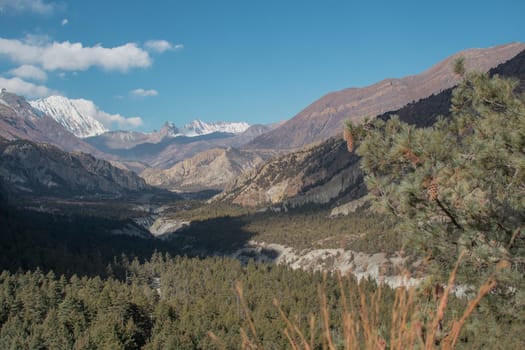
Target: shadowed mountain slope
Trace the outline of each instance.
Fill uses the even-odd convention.
[[[128,192],[143,190],[148,188],[143,179],[131,171],[123,170],[112,166],[109,162],[95,158],[91,154],[81,153],[67,153],[55,146],[45,143],[37,143],[26,140],[16,140],[8,141],[0,138],[0,180],[5,188],[14,193],[22,193],[34,195],[69,196],[77,196],[122,195]]]

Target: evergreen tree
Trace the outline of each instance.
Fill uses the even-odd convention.
[[[365,180],[376,209],[390,213],[397,219],[397,233],[404,235],[423,256],[429,256],[438,271],[449,271],[461,251],[467,252],[460,274],[459,282],[475,287],[490,278],[498,282],[498,286],[488,299],[499,298],[490,305],[496,305],[498,317],[525,319],[525,286],[524,282],[525,252],[525,97],[516,93],[517,81],[474,72],[464,74],[463,61],[456,63],[455,71],[465,77],[453,93],[451,111],[453,116],[448,120],[441,119],[430,128],[417,128],[402,122],[395,116],[387,121],[375,120],[367,131],[358,126],[352,126],[353,140],[358,142],[356,153],[362,157],[361,166],[366,175]]]

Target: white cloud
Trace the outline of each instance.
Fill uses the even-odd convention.
[[[133,90],[129,93],[132,94],[133,96],[142,97],[158,96],[158,91],[153,89],[147,90],[140,88],[138,89]]]
[[[62,42],[48,42],[29,40],[5,39],[0,37],[0,57],[5,56],[15,63],[24,64],[40,65],[44,70],[63,70],[68,71],[79,70],[83,71],[93,67],[98,67],[108,71],[113,70],[124,72],[132,68],[143,68],[148,67],[153,63],[147,51],[143,50],[134,43],[129,43],[119,46],[110,48],[106,48],[100,45],[96,45],[91,47],[84,47],[82,43],[72,43],[68,41]]]
[[[70,21],[66,18],[64,18],[61,22],[61,26],[64,26],[68,24],[69,22]]]
[[[10,92],[17,94],[22,95],[28,98],[36,98],[45,97],[51,95],[55,92],[47,87],[42,85],[37,85],[23,80],[18,77],[10,78],[6,78],[0,77],[0,88],[6,88]]]
[[[119,114],[111,114],[104,111],[98,108],[92,101],[84,99],[75,99],[74,102],[76,107],[80,110],[82,114],[91,116],[103,124],[106,128],[111,129],[116,126],[120,129],[126,129],[135,128],[140,126],[144,123],[140,117],[125,117]]]
[[[0,0],[0,14],[4,12],[22,13],[26,12],[30,12],[43,15],[50,14],[56,9],[57,5],[52,2],[48,3],[43,0]]]
[[[159,52],[160,53],[173,49],[173,48],[172,44],[165,40],[149,40],[144,43],[144,47],[149,51]]]
[[[19,67],[11,70],[10,69],[9,73],[14,76],[30,80],[45,81],[47,80],[47,76],[46,72],[39,68],[35,66],[29,65],[23,65]]]
[[[176,44],[174,47],[175,50],[180,50],[184,48],[184,45],[182,44]]]

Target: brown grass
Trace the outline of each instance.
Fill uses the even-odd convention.
[[[340,349],[350,350],[357,349],[383,350],[387,348],[395,350],[414,349],[437,349],[450,350],[456,347],[462,328],[482,298],[496,287],[495,279],[491,276],[479,289],[476,297],[470,301],[460,318],[448,322],[450,328],[446,330],[443,324],[450,294],[454,285],[458,268],[465,255],[461,253],[450,275],[443,294],[437,297],[436,311],[430,313],[428,319],[417,303],[416,288],[396,288],[395,298],[390,310],[391,314],[390,339],[386,339],[380,334],[382,297],[382,287],[380,286],[372,293],[367,295],[362,284],[358,282],[357,287],[345,287],[346,278],[337,273],[337,278],[341,294],[341,317],[343,338],[341,344],[335,343],[331,328],[330,307],[328,302],[324,283],[319,286],[320,312],[320,320],[310,314],[308,325],[310,337],[305,336],[298,323],[290,319],[283,310],[277,298],[273,302],[286,326],[282,331],[292,350],[311,350],[315,348],[315,329],[321,329],[322,348],[331,350]],[[264,346],[258,337],[254,322],[244,297],[241,283],[236,283],[234,288],[244,311],[248,332],[241,328],[241,348],[245,350],[264,350]],[[224,344],[210,331],[209,336],[219,349],[225,349]]]

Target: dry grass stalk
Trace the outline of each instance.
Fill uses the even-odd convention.
[[[246,319],[248,323],[253,339],[255,339],[255,345],[250,341],[243,329],[241,329],[241,336],[243,336],[243,345],[244,343],[244,337],[249,342],[251,346],[256,346],[248,349],[256,349],[261,350],[265,348],[260,344],[259,339],[257,335],[256,329],[249,309],[244,298],[242,285],[238,280],[235,284],[235,290],[239,298],[242,307],[246,315]]]
[[[342,304],[343,306],[343,318],[342,316],[343,324],[343,331],[345,343],[345,349],[354,349],[358,348],[358,344],[357,339],[355,328],[355,324],[354,320],[352,316],[352,312],[349,308],[347,298],[343,281],[340,271],[337,271],[337,279],[341,293]]]
[[[288,331],[288,329],[284,329],[283,333],[287,339],[293,350],[300,350],[300,349],[298,345],[295,341],[291,336]]]
[[[314,347],[314,343],[315,335],[314,330],[315,332],[316,319],[314,315],[312,314],[310,314],[309,322],[310,330],[310,342],[309,344],[311,349],[315,348]]]
[[[509,249],[513,246],[514,242],[520,233],[522,229],[522,227],[518,227],[514,232],[509,243],[507,247],[507,249]]]
[[[257,350],[257,346],[250,340],[243,328],[240,329],[241,341],[241,348],[244,350]]]
[[[441,327],[445,314],[450,294],[453,288],[459,266],[465,254],[462,251],[449,277],[447,285],[439,301],[436,312],[431,316],[430,321],[426,323],[420,319],[420,312],[416,303],[416,288],[409,289],[402,287],[396,289],[394,303],[391,310],[391,320],[389,349],[400,350],[417,348],[431,350],[438,346],[444,350],[455,349],[462,328],[478,304],[496,285],[494,277],[489,278],[480,288],[476,297],[470,302],[459,320],[453,320],[450,332],[440,341],[437,336],[437,332]],[[337,279],[341,294],[343,343],[346,350],[361,349],[383,350],[387,348],[387,342],[380,336],[382,292],[381,285],[368,299],[361,283],[357,283],[357,288],[347,287],[340,273],[337,273]],[[310,333],[309,340],[299,327],[299,319],[291,320],[284,312],[278,300],[274,299],[273,302],[286,326],[283,332],[291,348],[295,350],[311,350],[315,348],[315,332],[317,321],[314,315],[310,315],[308,324]],[[321,318],[319,320],[322,331],[322,343],[323,349],[335,350],[340,347],[335,345],[330,328],[330,307],[327,300],[326,283],[319,285],[319,294]],[[264,349],[257,335],[254,323],[244,297],[241,283],[235,283],[235,289],[245,313],[251,335],[251,337],[241,328],[242,349],[249,350],[257,350]],[[207,333],[216,345],[221,349],[226,348],[213,333]],[[358,304],[358,310],[354,310],[352,300],[356,300]]]
[[[207,333],[208,337],[210,338],[217,348],[221,349],[222,350],[226,350],[227,348],[225,344],[211,331],[210,331],[208,332]]]
[[[476,298],[471,301],[465,310],[462,316],[459,321],[454,321],[452,329],[449,335],[445,340],[444,344],[443,349],[453,349],[456,345],[461,330],[464,324],[475,308],[480,302],[483,297],[484,297],[492,290],[496,287],[497,283],[494,279],[490,278],[479,288]]]
[[[310,326],[311,328],[311,336],[310,343],[307,342],[305,337],[297,325],[292,324],[292,323],[285,314],[280,305],[277,299],[274,299],[273,302],[274,306],[278,309],[281,317],[287,326],[284,330],[285,334],[293,348],[299,348],[299,344],[296,340],[297,336],[302,344],[304,350],[311,350],[313,346],[313,331],[312,327],[315,327],[315,317],[311,316]],[[311,325],[313,321],[313,326]]]
[[[324,332],[323,333],[324,337],[323,338],[327,344],[329,350],[335,350],[335,346],[334,346],[330,330],[329,321],[330,323],[330,318],[328,309],[327,298],[325,291],[327,289],[319,285],[319,293],[321,304],[321,312],[323,323],[323,328]]]
[[[425,345],[425,349],[429,350],[433,349],[437,330],[440,323],[443,320],[444,314],[448,301],[449,294],[454,284],[454,283],[459,265],[465,254],[464,250],[460,254],[452,272],[449,277],[449,279],[443,296],[440,301],[437,311],[433,319],[430,330],[430,333],[426,340]]]
[[[354,137],[352,133],[352,131],[347,128],[345,128],[343,132],[343,137],[347,144],[347,148],[348,152],[352,153],[354,149]]]

